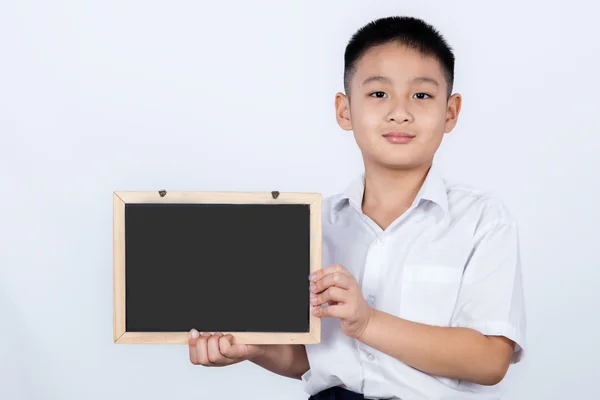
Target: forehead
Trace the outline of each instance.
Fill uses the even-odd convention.
[[[441,65],[435,57],[425,55],[418,51],[397,43],[389,43],[371,48],[357,61],[353,82],[360,85],[362,81],[370,76],[377,75],[386,76],[390,78],[394,81],[405,81],[417,76],[427,76],[435,78],[439,81],[443,80],[443,73]]]

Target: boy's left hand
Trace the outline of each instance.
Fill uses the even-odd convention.
[[[354,338],[359,338],[366,328],[371,318],[374,311],[365,300],[359,284],[351,273],[344,267],[338,264],[334,264],[311,274],[311,301],[313,314],[320,317],[332,317],[340,319],[343,332],[347,335]],[[325,303],[329,303],[326,307],[320,306]]]

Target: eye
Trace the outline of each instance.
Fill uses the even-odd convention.
[[[418,99],[425,99],[424,95],[425,96],[426,96],[430,98],[433,97],[426,93],[416,93],[415,96],[417,96]]]
[[[385,96],[387,95],[383,92],[377,91],[379,92],[374,92],[370,94],[370,96],[377,95],[374,97],[383,98],[381,97]]]

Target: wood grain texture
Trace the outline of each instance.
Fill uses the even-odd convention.
[[[124,230],[125,220],[125,202],[115,193],[113,196],[113,309],[113,334],[115,343],[125,332],[126,324],[125,283],[125,234]]]
[[[188,332],[126,332],[126,289],[125,280],[126,274],[125,241],[125,204],[130,203],[150,203],[159,204],[163,203],[196,204],[304,204],[310,205],[310,272],[316,271],[322,267],[322,197],[320,193],[278,193],[276,197],[270,192],[209,192],[187,191],[114,191],[113,196],[113,265],[114,343],[123,344],[188,344]],[[307,303],[310,328],[309,333],[233,332],[222,332],[233,334],[235,343],[246,344],[315,344],[321,342],[321,320],[310,312],[311,304]]]

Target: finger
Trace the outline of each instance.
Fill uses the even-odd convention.
[[[196,329],[192,329],[189,333],[188,348],[189,346],[189,354],[190,362],[193,364],[197,364],[198,362],[197,354],[196,349],[196,344],[198,340],[199,334],[197,330]]]
[[[342,304],[337,305],[319,306],[314,306],[312,310],[313,314],[318,317],[325,318],[325,317],[338,318],[342,319],[345,318],[345,310],[346,306]]]
[[[351,275],[339,272],[334,272],[326,275],[318,281],[311,283],[310,289],[312,293],[318,293],[322,292],[327,289],[334,286],[344,289],[349,289],[353,287],[356,280]]]
[[[245,346],[242,346],[233,344],[233,336],[230,334],[219,337],[219,347],[222,355],[228,359],[234,360],[239,359],[246,358],[248,354],[245,354]]]
[[[207,347],[208,339],[210,338],[210,334],[206,333],[202,333],[199,338],[196,344],[196,349],[198,361],[200,365],[208,366],[212,365],[208,358],[208,351]]]
[[[222,364],[227,360],[222,354],[219,345],[219,339],[224,335],[221,333],[214,333],[208,340],[207,346],[208,352],[208,359],[210,363],[217,365]]]
[[[345,303],[348,299],[348,290],[337,287],[330,287],[324,291],[319,294],[313,294],[311,297],[311,304],[315,306],[324,304],[325,303],[340,302]]]
[[[340,264],[334,264],[319,270],[313,272],[309,277],[310,281],[315,282],[321,279],[325,276],[329,274],[338,272],[344,274],[350,274],[344,266]]]

